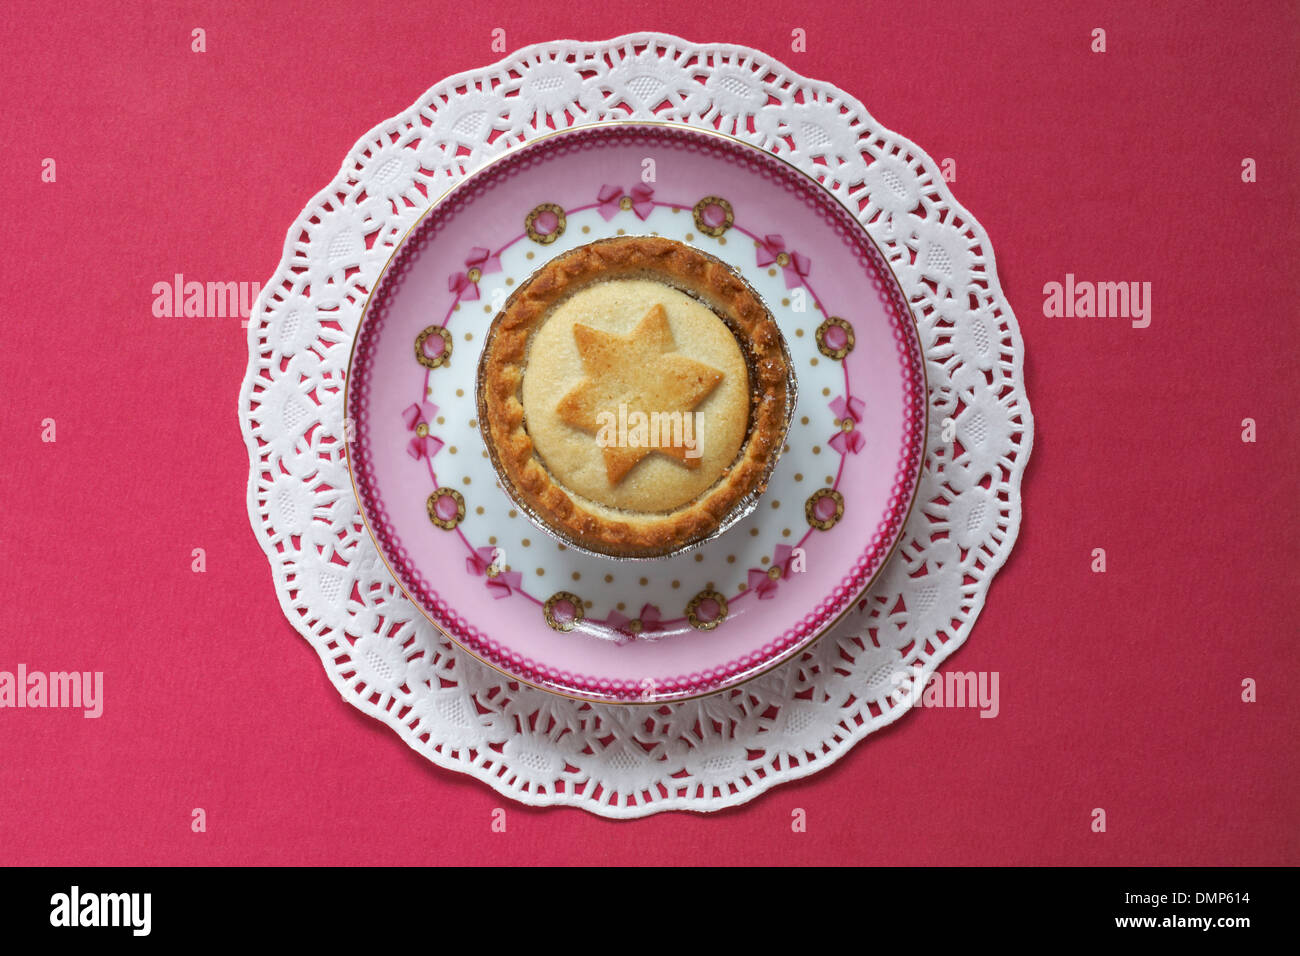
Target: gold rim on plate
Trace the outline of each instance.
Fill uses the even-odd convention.
[[[683,123],[652,120],[603,120],[544,132],[512,147],[479,165],[437,197],[395,244],[365,301],[353,337],[344,384],[344,413],[350,408],[349,392],[357,344],[373,296],[383,281],[393,260],[414,230],[454,192],[516,152],[551,137],[602,127],[641,127],[652,126],[680,128],[733,143],[776,160],[816,186],[841,207],[878,254],[879,260],[901,294],[901,299],[916,332],[921,352],[919,365],[924,396],[922,436],[929,436],[929,388],[924,349],[908,296],[883,251],[858,218],[843,202],[813,176],[781,156],[728,134]],[[508,680],[575,701],[623,706],[658,706],[681,703],[731,691],[765,675],[811,647],[841,622],[879,578],[900,544],[916,503],[927,450],[922,449],[911,487],[911,497],[897,534],[876,570],[846,604],[844,609],[809,638],[785,651],[758,671],[725,686],[686,696],[656,697],[649,700],[620,700],[570,693],[523,678],[482,657],[450,635],[410,593],[392,567],[373,530],[357,489],[352,469],[349,440],[345,444],[348,477],[361,518],[381,560],[399,589],[440,634],[455,646]]]

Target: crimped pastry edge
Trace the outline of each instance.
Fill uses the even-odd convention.
[[[576,548],[612,557],[662,557],[690,547],[731,525],[753,509],[782,450],[794,407],[795,382],[789,355],[777,324],[755,291],[719,259],[684,243],[658,236],[618,236],[595,241],[558,255],[540,268],[511,295],[490,326],[478,369],[479,426],[505,491],[547,531]],[[566,490],[537,459],[527,428],[520,395],[530,338],[557,303],[585,286],[616,278],[655,277],[703,300],[726,317],[741,346],[750,374],[751,406],[746,438],[736,459],[713,486],[689,504],[670,513],[638,515],[621,512]]]

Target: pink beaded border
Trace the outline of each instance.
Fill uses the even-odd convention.
[[[927,400],[923,353],[910,310],[882,255],[849,211],[817,182],[777,158],[725,136],[683,125],[625,123],[572,127],[523,145],[469,176],[430,209],[391,257],[362,316],[346,384],[346,414],[356,425],[350,456],[354,487],[369,530],[404,591],[445,634],[476,657],[518,679],[561,694],[600,701],[662,703],[724,690],[772,667],[801,649],[844,613],[870,583],[897,541],[917,491],[926,428]],[[729,163],[741,164],[795,194],[839,235],[872,277],[872,284],[889,317],[908,389],[904,400],[906,424],[888,510],[866,548],[834,590],[794,627],[760,648],[717,668],[674,677],[651,678],[652,696],[644,702],[644,681],[605,679],[560,671],[511,650],[476,628],[443,600],[411,560],[385,510],[370,464],[366,416],[375,342],[385,319],[390,298],[431,238],[468,203],[486,190],[549,157],[591,148],[612,141],[619,145],[656,145],[714,154]]]

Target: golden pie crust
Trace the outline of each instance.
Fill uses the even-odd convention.
[[[520,391],[527,428],[537,457],[555,480],[569,491],[606,508],[635,513],[667,512],[689,503],[713,486],[736,459],[748,431],[750,391],[747,361],[732,330],[707,304],[658,280],[618,278],[587,285],[558,304],[530,340],[528,367]],[[636,412],[649,413],[636,424]]]
[[[703,541],[752,509],[783,447],[795,403],[795,381],[787,348],[774,319],[749,285],[720,260],[683,243],[655,236],[625,236],[595,241],[553,258],[516,290],[492,322],[479,365],[477,397],[480,429],[504,489],[532,518],[562,540],[581,549],[615,557],[662,557]],[[669,454],[648,454],[632,463],[606,458],[607,470],[583,466],[582,457],[597,454],[595,437],[579,427],[580,398],[594,369],[603,371],[614,335],[640,347],[638,336],[654,341],[647,362],[662,350],[665,364],[646,376],[648,391],[666,375],[699,375],[700,387],[679,392],[721,429],[719,442],[708,442],[716,427],[705,435],[703,463],[698,465]],[[547,326],[546,351],[537,355],[534,381],[528,382],[532,346]],[[708,323],[716,321],[737,345],[742,366]],[[623,328],[601,328],[601,321],[585,322],[586,309],[599,320],[621,312]],[[569,336],[578,340],[568,356],[554,357]],[[671,334],[664,323],[665,307],[681,334]],[[538,434],[530,433],[529,407]],[[719,443],[727,457],[716,461]]]

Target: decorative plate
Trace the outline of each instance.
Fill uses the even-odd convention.
[[[879,250],[854,216],[817,182],[775,156],[724,135],[667,123],[615,122],[571,128],[529,141],[468,176],[431,207],[397,247],[365,306],[348,373],[346,402],[352,482],[367,525],[396,581],[437,627],[471,654],[515,679],[571,697],[612,702],[664,702],[715,692],[751,679],[806,647],[851,608],[887,560],[913,504],[928,425],[923,351],[905,298]],[[486,331],[512,290],[553,256],[600,238],[640,234],[681,240],[725,261],[755,288],[779,322],[798,375],[798,402],[784,452],[754,513],[697,549],[665,559],[628,561],[581,553],[548,536],[515,507],[500,487],[476,420],[476,372]]]

